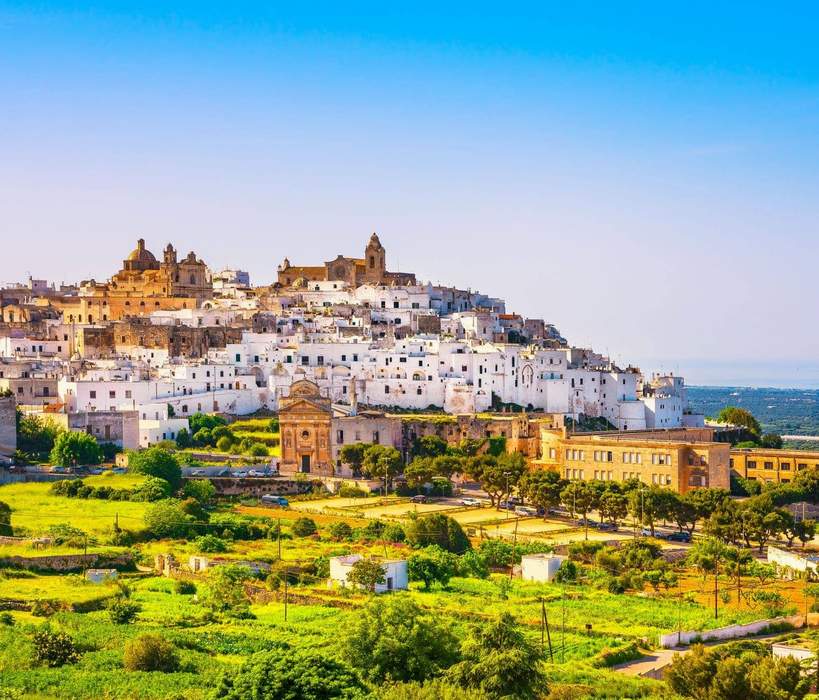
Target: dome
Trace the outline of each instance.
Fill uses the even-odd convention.
[[[130,253],[126,260],[132,262],[155,263],[156,258],[150,251],[146,249],[144,239],[139,239],[137,243],[137,248]]]

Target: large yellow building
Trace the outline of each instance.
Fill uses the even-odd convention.
[[[786,483],[792,480],[799,471],[819,468],[819,452],[811,451],[772,449],[732,449],[730,455],[731,467],[734,473],[741,477],[772,483]]]
[[[687,437],[684,431],[670,435],[664,431],[648,431],[632,433],[611,433],[567,434],[565,430],[556,430],[545,427],[541,429],[541,458],[531,463],[536,467],[556,470],[566,479],[624,481],[635,478],[646,484],[670,488],[682,494],[694,488],[708,487],[729,489],[730,485],[730,446],[726,443],[699,440],[699,434]]]
[[[162,263],[146,248],[144,240],[140,238],[136,247],[123,262],[122,268],[106,283],[98,283],[93,280],[82,283],[79,295],[51,298],[50,303],[61,312],[64,323],[96,323],[119,320],[129,316],[145,315],[157,310],[174,310],[199,307],[203,301],[212,297],[212,285],[206,264],[192,252],[179,262],[175,249],[170,244],[164,249]]]

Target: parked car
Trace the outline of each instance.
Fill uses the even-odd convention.
[[[424,495],[416,495],[411,498],[411,502],[414,503],[427,503],[428,501],[428,497]]]
[[[659,534],[652,535],[650,528],[645,527],[641,529],[641,536],[646,537],[650,537],[654,536],[656,538],[660,538]]]
[[[195,469],[191,471],[191,476],[201,477],[206,475],[206,473],[204,469]]]
[[[275,507],[288,507],[289,503],[288,499],[284,497],[271,494],[265,494],[260,499],[262,504]]]
[[[124,474],[127,472],[126,468],[120,467],[115,467],[111,470],[113,474],[115,474],[119,475]]]
[[[600,522],[597,527],[602,531],[614,531],[618,529],[614,523],[608,522]]]
[[[247,476],[256,478],[257,477],[266,477],[267,473],[263,471],[252,469],[247,472]]]
[[[538,509],[534,507],[528,506],[518,506],[513,510],[516,514],[529,517],[534,517],[538,515]]]
[[[509,501],[505,500],[503,500],[499,502],[499,508],[501,509],[510,510],[514,510],[516,506],[514,502]]]
[[[59,466],[55,466],[51,468],[51,473],[58,474],[69,474],[73,473],[72,467]]]
[[[483,503],[479,499],[475,498],[464,498],[460,501],[463,506],[479,506]]]
[[[236,478],[244,478],[248,476],[248,471],[242,470],[236,470],[238,471],[233,471],[231,475]]]
[[[102,469],[98,467],[92,467],[87,469],[87,473],[90,475],[99,475],[103,474],[103,469]]]
[[[667,540],[676,542],[689,543],[691,542],[691,533],[684,531],[680,531],[669,534],[667,537]]]

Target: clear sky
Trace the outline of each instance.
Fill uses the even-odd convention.
[[[786,386],[819,383],[819,40],[819,11],[813,3],[610,3],[513,3],[421,4],[190,2],[7,3],[0,0],[0,280],[108,278],[141,235],[157,254],[169,239],[184,253],[193,248],[213,267],[236,266],[249,270],[255,283],[270,282],[282,257],[304,264],[360,253],[370,232],[377,229],[388,252],[388,266],[416,272],[421,278],[475,288],[506,298],[510,308],[554,322],[571,342],[591,345],[623,362],[684,372],[692,382],[765,384],[774,372]]]

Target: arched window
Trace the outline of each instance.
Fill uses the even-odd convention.
[[[375,260],[374,256],[370,256],[369,259],[369,265],[371,268],[375,266]]]
[[[309,439],[310,435],[310,432],[307,430],[303,430],[301,434],[302,439],[306,440]]]
[[[196,283],[196,279],[194,274],[191,274],[190,277],[190,283],[191,285],[195,285]]]

